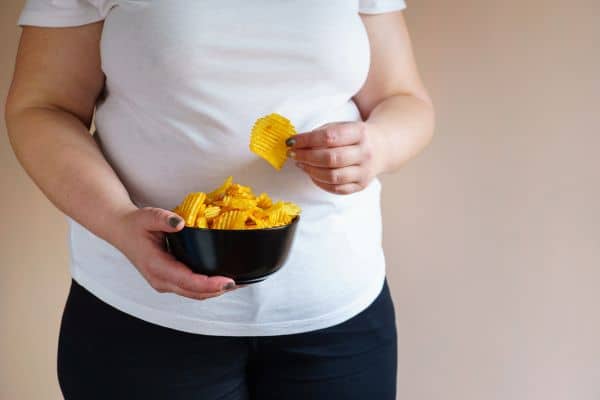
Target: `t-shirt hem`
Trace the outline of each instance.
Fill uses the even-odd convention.
[[[32,11],[27,11],[22,13],[22,14],[17,21],[17,26],[25,26],[30,25],[30,26],[53,27],[62,27],[79,26],[103,20],[105,17],[93,11],[88,13],[68,14],[54,14],[50,16],[46,13],[40,13]]]
[[[407,7],[405,1],[394,0],[382,1],[377,1],[377,4],[372,6],[365,6],[360,8],[359,13],[364,14],[375,14],[391,12],[404,10]]]
[[[148,322],[168,328],[190,333],[219,336],[269,336],[301,333],[329,327],[343,322],[358,314],[369,306],[376,298],[384,287],[385,273],[377,279],[373,279],[372,284],[362,292],[360,297],[345,306],[321,316],[308,319],[256,324],[205,320],[197,319],[153,309],[118,295],[102,286],[86,275],[84,271],[72,267],[71,273],[74,280],[104,302],[113,307],[123,312]]]

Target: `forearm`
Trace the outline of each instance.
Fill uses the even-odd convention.
[[[367,119],[367,131],[373,140],[378,174],[398,170],[402,165],[415,156],[430,142],[434,129],[434,109],[430,103],[410,95],[397,95],[385,99],[374,108]]]
[[[46,196],[56,207],[98,236],[112,244],[115,239],[119,218],[128,212],[137,208],[131,201],[126,190],[116,174],[102,154],[98,146],[81,121],[67,112],[51,108],[36,107],[19,110],[6,118],[11,145],[19,161],[27,173]]]

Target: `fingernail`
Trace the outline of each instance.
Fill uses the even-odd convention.
[[[222,289],[224,290],[228,290],[232,289],[236,286],[234,282],[229,282],[223,286]]]
[[[291,158],[295,158],[296,154],[293,150],[288,150],[287,152],[287,156]]]
[[[296,139],[292,137],[291,137],[289,138],[285,141],[285,142],[288,147],[291,147],[295,145],[296,143]]]
[[[296,162],[296,166],[301,169],[304,169],[304,164],[300,163],[301,162]]]
[[[173,228],[177,227],[182,220],[178,217],[174,216],[170,216],[168,220],[169,225],[173,227]]]

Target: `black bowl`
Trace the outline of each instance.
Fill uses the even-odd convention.
[[[238,284],[246,284],[260,282],[280,268],[286,262],[294,237],[299,217],[295,217],[290,224],[283,226],[263,229],[241,230],[222,230],[185,227],[179,231],[166,234],[167,249],[179,261],[185,264],[194,272],[210,276],[219,275],[231,278]]]

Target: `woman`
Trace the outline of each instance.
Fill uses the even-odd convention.
[[[67,215],[73,280],[61,323],[58,357],[59,383],[66,399],[125,398],[166,399],[365,399],[395,399],[396,386],[396,332],[393,305],[387,285],[381,239],[378,174],[396,170],[428,144],[433,130],[433,106],[417,72],[402,12],[403,0],[260,1],[230,0],[28,0],[18,22],[23,28],[14,77],[7,103],[6,117],[12,146],[23,167],[52,203]],[[170,211],[189,191],[207,191],[231,174],[236,181],[300,205],[304,211],[289,259],[284,267],[260,283],[236,287],[230,277],[195,275],[163,249],[163,233],[183,229],[184,222]],[[288,141],[290,161],[278,172],[248,150],[249,131],[255,119],[273,111],[288,117],[300,133]],[[88,134],[94,110],[96,133]]]

